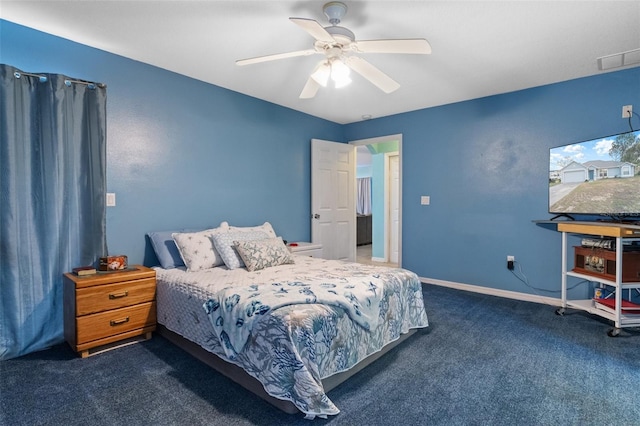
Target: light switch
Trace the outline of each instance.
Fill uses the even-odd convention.
[[[111,206],[116,206],[116,194],[114,193],[107,193],[106,196],[106,206],[110,207]]]
[[[421,196],[421,205],[429,205],[430,203],[430,196]]]

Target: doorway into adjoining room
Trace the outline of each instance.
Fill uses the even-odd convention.
[[[401,265],[401,190],[402,186],[401,173],[401,146],[402,134],[349,142],[357,146],[356,155],[357,168],[356,173],[356,186],[358,193],[356,197],[357,228],[356,233],[356,259],[357,263],[381,265],[396,267]]]

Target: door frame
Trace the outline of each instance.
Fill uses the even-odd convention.
[[[400,228],[402,210],[401,209],[401,200],[400,196],[401,192],[400,179],[401,181],[400,156],[398,151],[393,152],[387,152],[384,154],[385,180],[384,202],[385,216],[385,247],[384,254],[385,262],[395,263],[399,263],[401,226]],[[392,249],[391,245],[393,228],[392,223],[392,194],[391,157],[398,157],[398,170],[399,174],[398,185],[398,230],[398,262],[392,262]]]
[[[392,135],[382,136],[371,138],[348,141],[349,143],[355,146],[370,145],[374,144],[394,141],[398,141],[398,148],[397,152],[399,159],[399,192],[398,196],[399,210],[398,239],[398,265],[402,267],[402,211],[403,175],[402,134],[394,134]],[[389,237],[389,230],[387,224],[387,218],[386,216],[384,222],[385,242],[384,253],[385,261],[388,261],[390,254],[390,250],[388,245]],[[389,215],[388,214],[389,203],[388,198],[388,187],[385,190],[385,216]],[[385,187],[387,184],[385,181]]]

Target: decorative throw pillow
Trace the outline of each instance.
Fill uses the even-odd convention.
[[[212,240],[212,236],[228,233],[228,225],[224,222],[219,228],[210,229],[199,232],[191,233],[173,233],[172,236],[183,260],[189,272],[193,272],[214,267],[223,265],[224,261],[216,249]]]
[[[184,262],[173,238],[171,234],[178,233],[186,233],[201,232],[205,230],[201,229],[178,229],[180,230],[150,232],[147,234],[153,249],[162,268],[169,269],[185,266]],[[228,222],[222,222],[218,228],[228,231],[229,227]]]
[[[170,269],[178,267],[185,266],[184,262],[181,257],[178,249],[172,236],[173,233],[182,232],[193,231],[195,230],[175,230],[173,231],[167,231],[151,232],[147,234],[161,267],[165,269]]]
[[[260,270],[266,268],[286,264],[290,264],[294,263],[293,257],[285,245],[281,237],[260,240],[246,241],[235,241],[235,248],[244,262],[247,270],[252,271]]]
[[[277,236],[272,226],[269,222],[266,222],[262,225],[250,227],[241,227],[229,226],[229,230],[233,232],[237,231],[240,232],[248,232],[261,231],[266,233],[270,238],[274,238]]]
[[[236,269],[244,266],[244,262],[234,247],[235,242],[255,240],[261,240],[269,238],[271,237],[263,231],[228,231],[230,232],[216,234],[212,236],[214,245],[228,269]]]

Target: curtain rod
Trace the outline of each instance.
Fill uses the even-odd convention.
[[[96,83],[79,80],[75,80],[67,78],[66,77],[64,82],[66,86],[71,86],[72,83],[81,84],[87,85],[89,89],[94,89],[97,87],[102,88],[106,88],[106,84],[102,83]],[[38,78],[40,82],[45,82],[49,79],[46,75],[42,75],[24,72],[19,72],[14,72],[14,76],[19,79],[23,75],[25,75]]]

